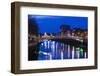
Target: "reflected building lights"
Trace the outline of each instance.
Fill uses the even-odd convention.
[[[49,59],[52,60],[52,54],[50,52],[49,57]]]
[[[70,45],[68,45],[68,58],[70,58]]]
[[[80,55],[83,59],[84,53],[83,55],[83,50],[84,49],[80,48]]]
[[[61,59],[63,60],[64,59],[63,56],[63,51],[61,51]]]
[[[74,59],[77,58],[78,59],[83,58],[87,58],[87,52],[84,52],[83,48],[77,47],[62,43],[54,41],[49,40],[47,39],[43,39],[41,45],[40,46],[40,50],[42,54],[40,55],[45,57],[43,58],[47,58],[44,60],[48,60],[61,59],[72,59],[70,58]]]
[[[44,40],[44,45],[46,49],[47,47],[47,40]]]
[[[84,58],[87,58],[87,54],[88,53],[84,52],[85,56]]]
[[[79,53],[79,48],[76,48],[76,54],[78,60],[80,56]]]
[[[72,50],[72,59],[74,59],[74,55],[75,47],[73,45]]]

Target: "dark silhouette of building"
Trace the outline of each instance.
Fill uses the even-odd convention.
[[[71,30],[70,26],[65,24],[61,25],[60,28],[61,32],[66,33],[66,32]]]

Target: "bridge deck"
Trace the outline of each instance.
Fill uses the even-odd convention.
[[[52,39],[54,38],[50,39],[50,40],[63,43],[66,44],[67,44],[77,47],[81,47],[85,49],[87,49],[87,40],[86,40],[82,42],[78,40],[66,38],[61,38],[63,39],[59,38],[58,39],[56,38]]]

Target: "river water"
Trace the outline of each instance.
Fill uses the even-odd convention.
[[[39,49],[38,60],[50,60],[65,59],[83,59],[87,58],[87,53],[82,49],[84,48],[72,46],[71,45],[58,42],[49,40],[47,39],[43,39],[41,45],[40,43]]]

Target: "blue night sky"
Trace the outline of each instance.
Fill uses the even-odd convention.
[[[70,26],[72,28],[70,29],[77,28],[84,29],[88,29],[88,17],[78,17],[74,16],[76,17],[72,16],[52,16],[38,15],[28,15],[28,19],[31,20],[35,20],[35,21],[38,25],[40,34],[41,33],[45,33],[43,32],[52,33],[56,33],[60,32],[60,27],[63,23],[65,26],[65,24]]]

